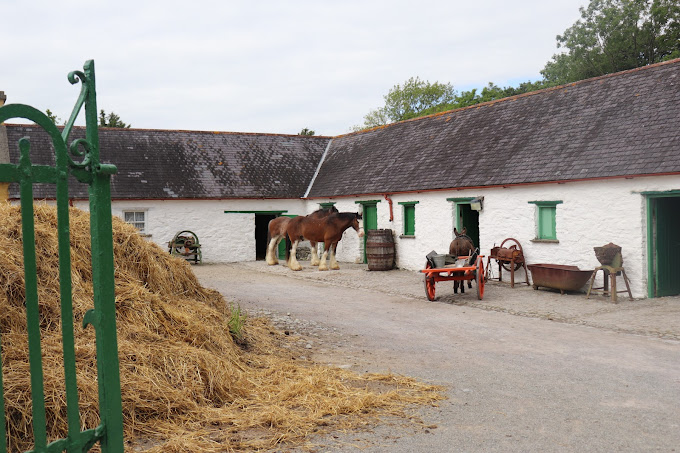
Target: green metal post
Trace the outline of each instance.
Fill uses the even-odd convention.
[[[55,149],[56,167],[32,165],[30,159],[30,142],[26,137],[19,141],[20,157],[19,164],[0,163],[0,182],[18,182],[20,189],[27,321],[34,439],[34,449],[28,453],[85,452],[99,441],[103,453],[124,453],[122,409],[115,314],[115,292],[110,191],[110,175],[116,172],[115,166],[100,164],[94,68],[94,61],[87,61],[83,72],[75,71],[68,75],[72,84],[82,82],[81,92],[72,114],[63,131],[59,130],[45,114],[30,106],[19,104],[0,106],[0,123],[9,118],[23,118],[31,120],[47,132]],[[34,223],[33,186],[36,182],[56,184],[56,195],[63,353],[68,425],[68,438],[56,440],[47,444],[39,306]],[[76,371],[74,324],[72,298],[68,185],[69,174],[73,175],[81,182],[89,184],[91,223],[91,234],[94,308],[85,315],[83,325],[94,324],[96,339],[100,415],[101,423],[98,427],[81,432]],[[80,110],[84,105],[86,116],[86,139],[76,139],[67,147],[68,137]],[[0,373],[0,453],[6,453],[7,449],[2,375]],[[72,154],[83,158],[81,162],[74,162],[68,154],[69,147]]]
[[[103,453],[123,453],[123,427],[116,325],[114,268],[111,213],[110,176],[116,171],[114,166],[100,164],[99,149],[94,63],[91,59],[84,66],[89,93],[85,106],[87,140],[90,146],[90,163],[93,179],[89,187],[91,240],[94,296],[94,306],[96,317],[97,356],[107,358],[97,361],[98,368],[100,400],[100,416],[106,429],[106,434],[101,443]]]

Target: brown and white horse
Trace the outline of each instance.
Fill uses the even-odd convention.
[[[269,241],[266,254],[266,261],[268,265],[278,265],[277,249],[279,244],[286,236],[286,230],[288,223],[291,219],[290,217],[281,216],[271,220],[268,225],[268,229]],[[331,207],[317,210],[307,216],[313,219],[320,219],[339,211],[332,205]],[[320,261],[318,255],[316,242],[311,242],[311,265],[318,266]]]
[[[319,264],[319,270],[324,271],[329,269],[325,262],[329,255],[330,269],[340,269],[335,255],[337,244],[341,239],[344,231],[351,227],[358,233],[359,237],[363,237],[364,233],[359,223],[362,218],[361,213],[341,212],[332,214],[324,218],[318,219],[309,218],[309,216],[292,218],[287,227],[287,234],[293,245],[286,255],[289,269],[297,271],[303,269],[296,258],[296,249],[299,241],[305,239],[311,242],[324,242],[324,251]]]
[[[475,247],[473,241],[466,234],[466,230],[465,226],[460,234],[455,227],[454,229],[455,239],[450,243],[449,254],[450,255],[456,258],[461,257],[469,257],[468,261],[466,265],[470,266],[469,262],[475,254]],[[454,293],[457,293],[458,287],[460,287],[462,293],[464,293],[464,282],[462,281],[454,280]],[[471,281],[468,279],[468,288],[472,287]]]

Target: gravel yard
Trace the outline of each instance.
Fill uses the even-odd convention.
[[[437,301],[426,301],[421,273],[410,271],[371,272],[363,265],[342,263],[340,271],[320,272],[303,262],[304,269],[299,272],[259,262],[199,266],[192,267],[203,285],[217,289],[252,315],[267,316],[306,350],[299,359],[351,369],[358,372],[395,372],[447,387],[447,399],[436,407],[417,409],[422,423],[402,426],[387,422],[358,433],[338,433],[313,440],[313,451],[411,452],[416,451],[675,451],[680,443],[680,297],[630,301],[620,296],[618,305],[600,296],[587,300],[584,294],[564,294],[520,284],[511,289],[507,283],[488,281],[483,301],[477,299],[475,288],[454,296],[451,282],[437,283]]]

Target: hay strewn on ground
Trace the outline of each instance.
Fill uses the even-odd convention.
[[[264,319],[248,319],[244,328],[247,347],[238,347],[231,338],[227,324],[230,308],[219,293],[201,287],[188,264],[140,237],[134,228],[114,217],[115,276],[120,369],[127,448],[144,444],[153,452],[203,451],[208,452],[267,449],[284,442],[298,443],[314,432],[363,425],[368,417],[384,414],[399,414],[410,403],[431,403],[440,398],[437,389],[408,378],[390,375],[359,375],[339,369],[297,363],[280,344],[286,339]],[[32,448],[31,406],[24,298],[20,208],[0,203],[0,326],[2,334],[2,362],[10,451],[23,451]],[[36,232],[45,388],[50,440],[67,436],[63,381],[56,226],[56,209],[45,205],[36,205]],[[71,208],[71,245],[76,345],[82,426],[89,429],[98,425],[95,345],[93,327],[81,328],[84,313],[92,307],[92,286],[90,262],[89,214]]]

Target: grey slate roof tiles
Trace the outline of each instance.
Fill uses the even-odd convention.
[[[309,195],[320,197],[517,184],[680,172],[680,59],[670,62],[579,82],[565,86],[540,91],[339,137],[334,139]]]
[[[101,162],[116,164],[118,171],[112,178],[112,199],[158,199],[181,198],[193,199],[246,198],[299,198],[304,195],[330,138],[264,134],[229,133],[99,128]],[[37,126],[7,125],[7,132],[12,163],[18,161],[17,141],[24,136],[31,137],[32,163],[54,165],[54,151],[47,135]],[[70,184],[71,196],[77,198],[86,197],[86,185]],[[53,187],[39,187],[35,197],[53,197]],[[84,128],[74,128],[70,140],[84,136]],[[16,196],[18,187],[10,187],[12,197]]]
[[[657,174],[680,174],[680,59],[672,61],[399,123],[333,138],[308,197],[327,197],[535,183]],[[303,197],[331,138],[287,135],[103,128],[99,131],[102,162],[116,164],[118,172],[112,179],[112,198],[117,199],[145,199],[298,198]],[[30,136],[33,163],[54,165],[54,152],[46,134],[38,126],[6,125],[12,163],[18,161],[17,141],[24,136]],[[71,184],[71,197],[86,197],[84,184]],[[36,198],[53,197],[53,187],[37,187]],[[75,127],[71,139],[82,137],[85,130]],[[17,196],[16,184],[10,187],[11,196]]]

